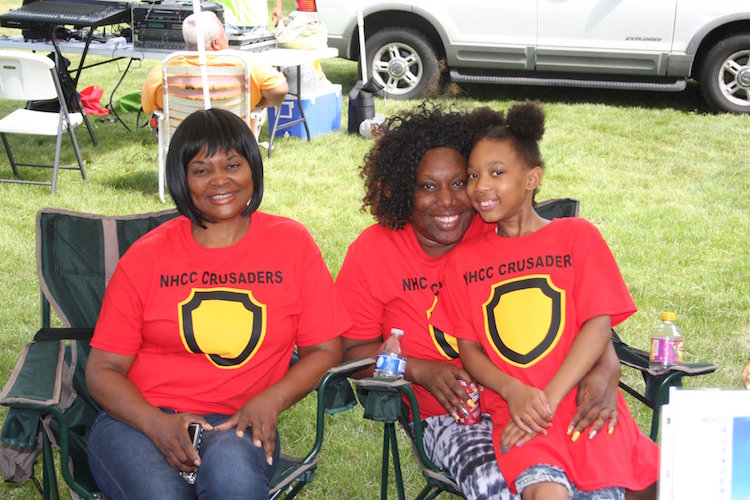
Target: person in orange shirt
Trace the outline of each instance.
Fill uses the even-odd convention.
[[[288,90],[286,79],[282,73],[271,66],[257,63],[248,58],[247,63],[250,69],[251,77],[250,85],[251,109],[263,108],[280,104],[286,95]],[[203,31],[204,45],[206,51],[219,51],[228,48],[229,44],[223,25],[213,12],[207,11],[189,15],[184,21],[182,28],[187,50],[197,50],[196,20],[200,20]],[[150,114],[157,110],[163,109],[162,74],[162,63],[154,66],[143,85],[141,95],[141,102],[144,113]],[[198,65],[198,58],[178,58],[170,61],[170,65]]]

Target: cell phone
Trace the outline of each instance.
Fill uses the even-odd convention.
[[[196,451],[198,451],[200,446],[202,435],[202,425],[198,423],[191,423],[188,427],[188,434],[191,440],[193,446]],[[190,485],[195,484],[196,480],[196,472],[184,473],[186,472],[180,472],[180,474]]]
[[[202,436],[202,425],[199,423],[191,423],[188,427],[188,434],[195,450],[198,452]]]

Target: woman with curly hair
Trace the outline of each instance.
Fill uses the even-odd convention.
[[[366,189],[362,208],[371,212],[378,223],[368,228],[350,245],[336,283],[354,324],[344,335],[345,358],[375,357],[380,345],[394,327],[404,330],[402,349],[407,359],[405,378],[412,381],[424,425],[424,444],[429,457],[434,463],[450,471],[467,498],[513,498],[500,474],[493,450],[491,421],[485,414],[477,425],[464,426],[457,423],[457,414],[467,397],[459,381],[471,383],[473,379],[461,366],[455,339],[450,333],[431,327],[428,321],[443,281],[445,261],[450,250],[461,241],[492,231],[494,226],[486,224],[476,215],[466,194],[466,163],[475,131],[492,124],[504,124],[504,114],[484,108],[470,113],[425,102],[412,110],[405,111],[387,120],[376,143],[366,155],[361,172]],[[600,429],[608,419],[613,427],[616,417],[614,405],[620,369],[613,348],[582,383],[580,411],[570,424],[578,432],[595,422],[592,428]],[[372,376],[371,369],[358,376]]]
[[[543,177],[543,164],[538,144],[544,132],[544,113],[536,103],[525,103],[509,108],[506,123],[481,132],[468,160],[467,196],[484,221],[495,225],[494,230],[456,246],[445,264],[445,285],[432,318],[433,326],[451,331],[457,338],[461,359],[467,371],[485,387],[481,400],[493,421],[493,442],[500,469],[512,491],[525,499],[623,499],[626,489],[643,490],[654,485],[658,476],[658,448],[635,423],[621,394],[617,394],[618,428],[584,439],[566,432],[568,421],[577,412],[576,386],[610,345],[611,328],[634,313],[636,309],[610,249],[595,226],[582,218],[543,219],[534,208],[534,199]],[[467,273],[482,267],[487,279],[467,279]]]

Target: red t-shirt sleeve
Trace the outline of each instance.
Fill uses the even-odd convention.
[[[101,310],[97,322],[94,335],[90,345],[95,348],[119,354],[128,355],[136,354],[141,347],[143,341],[141,331],[143,319],[145,298],[140,294],[145,288],[145,284],[136,282],[138,278],[149,275],[148,269],[153,267],[151,258],[138,249],[134,248],[127,252],[120,260],[106,289]],[[139,272],[130,272],[136,268]]]
[[[299,319],[296,341],[297,345],[308,346],[329,340],[340,335],[351,326],[351,321],[317,245],[308,231],[300,224],[299,241],[298,246],[300,254],[300,260],[303,264],[301,287],[300,293],[302,306],[302,310]]]
[[[612,253],[610,249],[597,228],[587,221],[580,219],[573,236],[573,241],[586,251],[573,253],[574,265],[577,271],[573,294],[575,298],[576,316],[579,322],[579,326],[592,317],[602,315],[610,315],[613,328],[636,311],[636,307],[632,299]]]
[[[352,326],[342,335],[347,338],[362,340],[366,340],[378,338],[382,335],[382,328],[384,317],[385,305],[372,288],[372,270],[365,267],[369,261],[367,245],[362,243],[361,236],[351,244],[336,279],[336,287],[352,320]]]

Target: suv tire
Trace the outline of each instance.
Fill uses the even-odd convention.
[[[383,94],[390,98],[399,100],[419,98],[435,92],[438,85],[440,73],[435,50],[427,37],[421,33],[411,28],[389,27],[373,33],[366,41],[367,68],[372,78],[383,87]]]
[[[713,109],[721,112],[750,113],[750,35],[742,34],[729,37],[720,41],[707,52],[700,76],[700,84],[702,93],[705,99]]]

